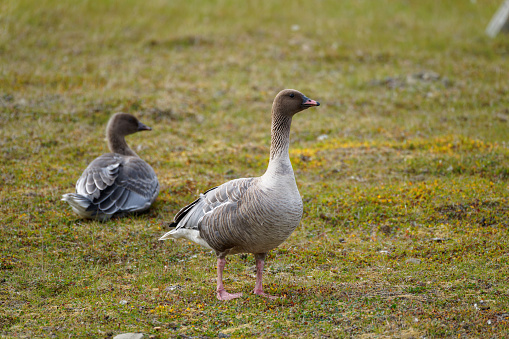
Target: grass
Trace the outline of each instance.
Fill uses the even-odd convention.
[[[183,3],[162,1],[102,1],[8,0],[0,3],[0,213],[2,232],[0,246],[0,335],[4,337],[110,337],[123,332],[143,332],[149,337],[345,337],[376,338],[509,337],[508,227],[509,223],[509,97],[509,44],[505,35],[490,40],[482,32],[501,1],[348,1],[247,2],[190,0]],[[265,279],[267,292],[285,297],[272,301],[250,295],[255,282],[252,256],[231,256],[225,273],[227,290],[245,292],[245,297],[228,303],[215,300],[215,255],[187,241],[157,242],[175,213],[201,191],[232,178],[261,175],[268,163],[270,105],[275,94],[283,88],[296,88],[323,105],[295,116],[290,153],[304,205],[303,223],[286,242],[268,255]],[[110,115],[119,111],[133,113],[154,130],[130,136],[128,142],[156,169],[162,192],[147,214],[101,223],[77,219],[59,196],[70,191],[89,161],[107,151],[103,132]]]

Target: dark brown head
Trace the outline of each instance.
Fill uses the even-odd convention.
[[[145,130],[151,130],[151,128],[138,121],[138,119],[131,114],[123,113],[115,113],[110,119],[107,126],[107,135],[113,134],[119,136],[124,136]]]
[[[273,110],[276,110],[285,115],[292,116],[297,113],[310,107],[314,106],[318,106],[321,104],[314,100],[308,98],[300,92],[296,90],[292,89],[285,89],[278,93],[274,100],[273,105]]]

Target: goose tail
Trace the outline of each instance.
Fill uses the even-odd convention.
[[[102,214],[98,214],[94,205],[91,200],[84,196],[79,194],[73,193],[63,194],[61,200],[67,202],[71,207],[73,211],[81,217],[88,219],[92,219],[105,220],[110,219],[111,215]]]
[[[208,243],[200,236],[199,230],[195,229],[177,228],[170,231],[165,234],[159,239],[160,241],[170,239],[175,239],[184,238],[204,247],[210,249],[212,249]]]
[[[176,234],[177,229],[174,229],[166,233],[161,237],[159,239],[160,241],[164,240],[168,240],[168,239],[172,238],[176,239],[175,238],[173,235],[175,232]]]

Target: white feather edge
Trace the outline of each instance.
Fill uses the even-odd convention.
[[[175,239],[184,238],[194,242],[206,248],[211,249],[212,249],[207,243],[200,235],[198,230],[194,230],[182,228],[178,228],[180,229],[175,229],[165,234],[160,238],[159,239],[160,241],[165,240],[172,238]]]

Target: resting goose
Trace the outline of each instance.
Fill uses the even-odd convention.
[[[318,102],[308,98],[298,91],[290,89],[282,90],[275,98],[272,107],[272,120],[270,158],[267,170],[261,177],[236,179],[211,189],[200,195],[198,199],[178,212],[170,226],[176,228],[162,236],[159,240],[185,238],[215,251],[217,256],[217,298],[222,301],[240,297],[242,293],[231,294],[225,291],[223,284],[223,272],[226,262],[225,257],[230,254],[243,253],[253,253],[256,260],[256,281],[254,290],[255,294],[271,298],[276,298],[263,292],[262,277],[265,257],[269,251],[275,248],[288,238],[300,222],[303,210],[302,200],[298,190],[289,156],[290,127],[293,115],[312,106],[320,106]]]
[[[109,148],[112,153],[104,154],[92,161],[76,183],[76,193],[63,194],[62,200],[68,202],[75,213],[84,218],[104,221],[109,219],[114,215],[122,216],[130,212],[141,212],[147,210],[156,198],[159,192],[159,185],[157,177],[153,169],[132,150],[128,146],[125,140],[125,136],[144,130],[151,130],[151,128],[138,121],[133,115],[122,113],[117,113],[112,116],[107,125],[106,132]]]

